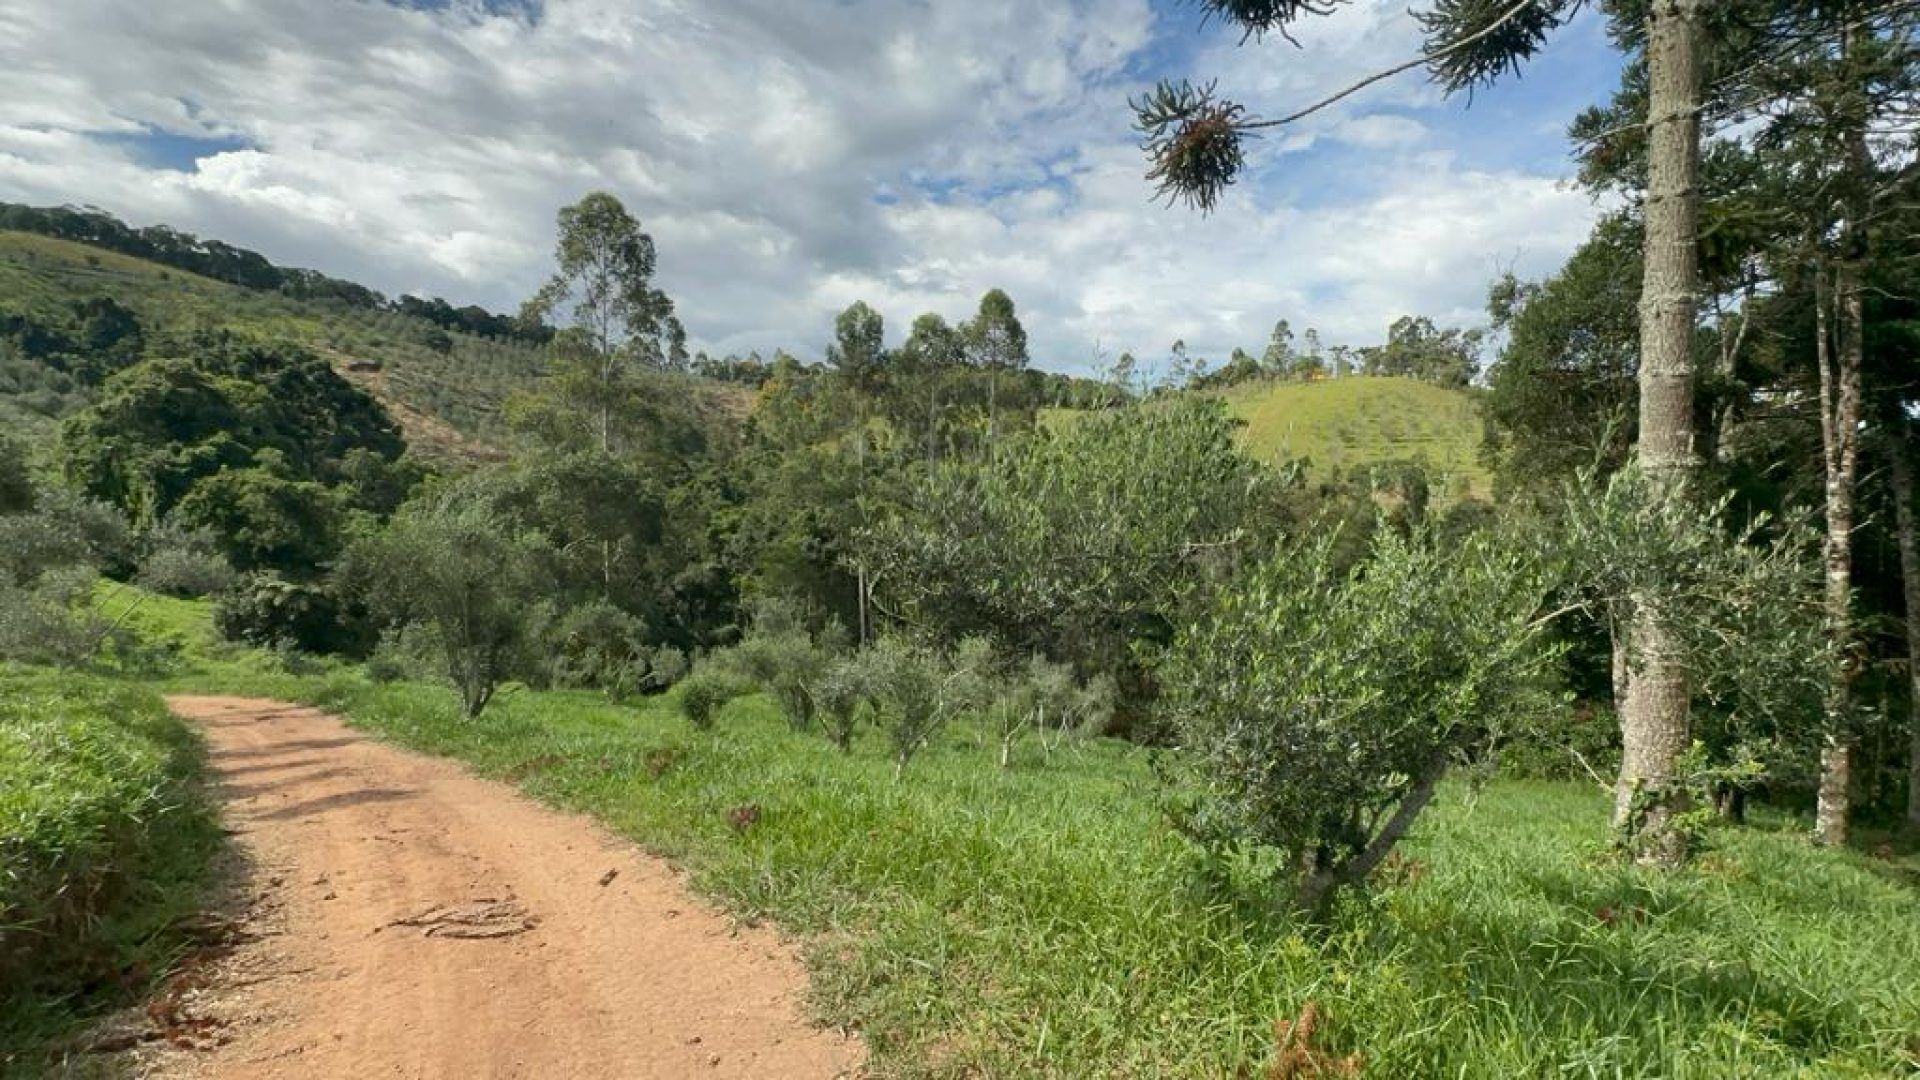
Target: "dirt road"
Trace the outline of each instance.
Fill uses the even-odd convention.
[[[169,704],[204,729],[230,827],[248,864],[243,941],[179,1007],[207,1050],[166,1052],[148,1063],[150,1076],[223,1078],[825,1078],[854,1074],[862,1057],[857,1041],[809,1027],[798,1014],[805,976],[789,948],[769,930],[736,930],[693,898],[666,866],[582,819],[546,809],[448,762],[414,755],[363,737],[317,710],[258,700],[177,696]]]

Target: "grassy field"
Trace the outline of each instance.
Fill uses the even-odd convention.
[[[201,908],[218,834],[200,789],[201,762],[198,744],[152,690],[85,676],[0,667],[0,906],[0,1075],[40,1075],[44,1048],[100,1009],[126,1000],[166,968],[182,944],[178,925]]]
[[[843,757],[822,739],[791,732],[760,697],[734,702],[711,734],[691,730],[667,699],[619,708],[591,695],[510,690],[477,723],[460,722],[451,694],[433,686],[373,683],[351,667],[288,673],[258,653],[213,652],[202,606],[154,599],[128,621],[184,647],[175,685],[295,697],[339,710],[358,726],[418,750],[453,756],[551,803],[585,811],[686,868],[695,885],[744,918],[769,918],[804,941],[820,1018],[861,1028],[883,1076],[1245,1076],[1270,1058],[1272,1023],[1315,1003],[1323,1018],[1317,1044],[1333,1055],[1362,1054],[1367,1077],[1893,1077],[1920,1069],[1920,860],[1812,850],[1793,820],[1713,833],[1710,850],[1687,872],[1666,877],[1620,864],[1605,849],[1606,796],[1591,787],[1516,781],[1447,789],[1413,834],[1405,861],[1325,927],[1306,927],[1270,910],[1251,886],[1227,896],[1197,890],[1185,845],[1164,826],[1149,754],[1123,743],[1090,739],[1050,754],[1030,743],[1005,773],[975,730],[954,728],[897,782],[878,742]],[[728,812],[746,804],[761,808],[756,825],[736,832]]]
[[[1264,460],[1307,459],[1316,472],[1350,471],[1390,460],[1423,460],[1452,477],[1461,489],[1485,496],[1491,478],[1479,456],[1483,428],[1476,403],[1468,393],[1411,379],[1353,377],[1315,382],[1255,382],[1235,387],[1222,394],[1233,416],[1245,422],[1248,448]]]

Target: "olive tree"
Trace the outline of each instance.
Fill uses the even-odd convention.
[[[1192,799],[1182,820],[1190,836],[1215,853],[1249,845],[1279,853],[1284,893],[1305,910],[1321,909],[1337,889],[1362,881],[1406,834],[1453,763],[1487,749],[1544,689],[1555,654],[1543,631],[1547,576],[1539,562],[1478,535],[1444,544],[1426,528],[1407,534],[1381,529],[1365,562],[1343,575],[1330,538],[1285,546],[1233,588],[1222,590],[1209,610],[1182,630],[1161,673]]]
[[[377,616],[395,625],[415,626],[430,637],[444,674],[459,693],[465,717],[478,718],[501,683],[528,669],[526,647],[530,617],[547,584],[550,549],[536,534],[516,531],[495,512],[460,488],[403,506],[384,530],[357,542],[349,552],[344,573]]]

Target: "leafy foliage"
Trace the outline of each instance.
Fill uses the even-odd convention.
[[[891,610],[953,644],[970,635],[993,635],[1005,648],[1067,660],[1085,674],[1125,671],[1137,643],[1167,639],[1188,590],[1211,571],[1230,566],[1258,533],[1270,479],[1236,448],[1231,424],[1216,403],[1192,400],[1086,418],[1057,432],[1038,434],[1016,450],[986,461],[944,461],[905,493],[900,511],[863,534],[862,551],[874,566],[886,567],[875,588]]]
[[[478,717],[501,683],[528,671],[533,666],[525,651],[531,612],[547,580],[548,546],[535,534],[519,532],[468,491],[457,488],[405,506],[382,532],[358,541],[349,552],[345,576],[375,615],[390,624],[412,624],[430,636],[441,661],[441,673],[459,692],[464,716]]]
[[[1380,530],[1365,564],[1342,576],[1325,539],[1286,547],[1218,597],[1204,616],[1185,627],[1161,670],[1178,739],[1199,791],[1183,823],[1190,835],[1216,856],[1244,845],[1277,851],[1281,887],[1306,908],[1318,908],[1334,889],[1363,880],[1403,837],[1452,763],[1484,752],[1505,726],[1522,722],[1554,659],[1542,636],[1541,607],[1549,582],[1538,566],[1478,535],[1444,547],[1430,531]]]

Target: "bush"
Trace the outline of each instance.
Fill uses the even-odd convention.
[[[810,692],[828,738],[844,752],[850,752],[861,719],[874,708],[874,695],[866,675],[866,667],[857,656],[830,663],[811,684]]]
[[[79,667],[94,657],[111,627],[87,606],[95,578],[91,570],[84,567],[69,567],[44,573],[30,585],[0,583],[0,660],[68,668]]]
[[[988,655],[983,642],[971,645],[948,660],[928,649],[896,637],[884,638],[858,656],[860,677],[878,705],[877,717],[892,746],[898,777],[909,762],[957,714],[979,703]]]
[[[218,541],[207,531],[190,531],[168,525],[154,530],[146,539],[146,553],[137,572],[136,581],[144,588],[171,596],[194,599],[221,593],[231,588],[237,580],[237,574],[219,549]]]
[[[648,659],[648,670],[645,686],[652,691],[666,691],[681,681],[687,674],[690,668],[690,662],[683,651],[673,646],[662,646],[653,650]]]
[[[1319,909],[1337,889],[1362,881],[1406,833],[1455,759],[1481,753],[1508,727],[1527,714],[1527,697],[1542,688],[1555,651],[1542,642],[1541,606],[1548,578],[1532,561],[1503,552],[1481,536],[1443,543],[1427,528],[1403,536],[1394,529],[1377,529],[1369,559],[1347,575],[1338,573],[1332,544],[1325,541],[1285,549],[1217,598],[1210,613],[1182,631],[1163,670],[1172,717],[1195,794],[1182,817],[1185,829],[1219,864],[1263,849],[1275,854],[1284,891],[1305,909]]]
[[[552,550],[536,533],[519,531],[493,511],[471,489],[459,488],[405,506],[382,532],[362,539],[351,548],[342,576],[388,625],[415,625],[432,638],[442,674],[459,693],[464,715],[471,720],[481,714],[501,683],[537,668],[529,646],[529,626],[548,581],[547,562]]]
[[[90,500],[64,488],[50,487],[40,490],[35,499],[35,515],[50,523],[74,545],[77,561],[83,561],[110,577],[122,580],[134,572],[138,555],[138,546],[132,525],[119,509],[107,503]]]
[[[802,631],[787,631],[774,635],[756,633],[735,645],[714,654],[711,661],[773,696],[786,720],[796,730],[807,730],[813,726],[815,708],[808,684],[826,663],[826,656]]]
[[[1030,657],[1026,667],[1008,678],[985,709],[999,740],[999,764],[1004,768],[1011,766],[1013,745],[1022,732],[1030,729],[1053,740],[1103,726],[1112,714],[1115,686],[1110,676],[1100,676],[1083,686],[1076,682],[1070,665],[1054,663],[1037,654]]]
[[[214,610],[214,624],[224,638],[261,648],[276,648],[284,644],[309,653],[339,653],[351,656],[366,655],[376,636],[364,612],[323,585],[291,582],[269,571],[247,575],[217,599]]]
[[[645,644],[646,624],[604,600],[596,599],[566,612],[550,632],[553,642],[552,677],[557,686],[600,688],[612,701],[622,699],[644,687],[651,665],[651,653]]]
[[[720,711],[728,702],[742,695],[745,689],[735,677],[725,673],[706,669],[697,670],[679,684],[681,710],[693,727],[699,730],[708,731],[714,728]]]

